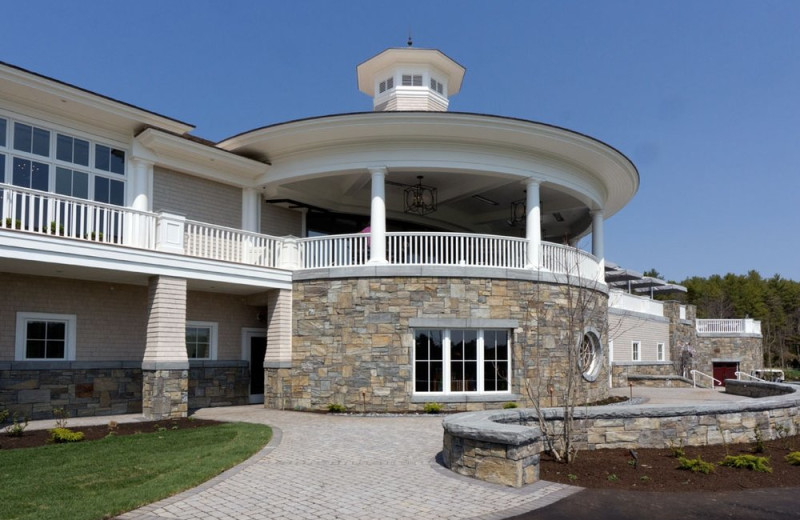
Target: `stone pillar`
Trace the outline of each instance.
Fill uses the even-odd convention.
[[[189,365],[185,342],[187,284],[185,279],[160,276],[150,278],[149,285],[146,344],[142,367],[143,386],[142,391],[142,409],[144,417],[157,420],[174,417],[186,417],[188,410],[188,375]]]
[[[541,265],[540,253],[541,243],[541,220],[540,197],[540,181],[533,179],[528,179],[526,186],[527,191],[526,196],[526,229],[527,251],[527,267],[533,269],[538,269]]]
[[[260,222],[261,198],[258,190],[251,188],[243,188],[242,193],[242,230],[248,231],[256,233],[260,232]]]
[[[386,220],[385,197],[385,177],[387,173],[387,169],[384,167],[380,168],[370,168],[371,180],[371,193],[370,250],[369,264],[386,264]]]

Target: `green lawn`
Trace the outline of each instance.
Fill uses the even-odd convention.
[[[0,519],[33,519],[86,520],[107,518],[164,498],[199,484],[253,455],[269,441],[272,431],[267,426],[241,423],[231,423],[216,426],[106,438],[98,441],[53,445],[37,448],[0,451]]]

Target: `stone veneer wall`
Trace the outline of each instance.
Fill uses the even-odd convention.
[[[554,403],[558,404],[563,386],[568,354],[562,343],[568,339],[569,307],[566,293],[589,300],[588,324],[601,335],[601,343],[605,345],[607,295],[602,292],[560,284],[527,280],[412,276],[300,280],[293,283],[292,354],[291,367],[266,368],[266,407],[323,410],[331,403],[342,404],[351,409],[385,412],[422,410],[426,402],[440,402],[448,410],[471,410],[495,407],[512,400],[527,406],[533,405],[523,382],[526,377],[544,397],[548,383],[555,387]],[[512,333],[512,392],[501,396],[463,395],[418,398],[413,395],[413,352],[414,338],[411,322],[415,319],[463,320],[468,323],[502,320],[519,323]],[[608,397],[608,360],[604,348],[597,378],[591,383],[580,378],[581,401],[598,401]]]
[[[188,413],[188,370],[142,370],[143,385],[142,390],[142,413],[145,418],[157,420],[161,419],[186,417]]]
[[[249,365],[247,361],[190,361],[188,389],[188,404],[190,409],[219,406],[232,406],[245,405],[249,403]]]
[[[680,313],[681,303],[676,301],[663,301],[664,314],[670,321],[669,330],[670,344],[669,342],[670,354],[670,358],[673,363],[675,373],[679,375],[683,375],[681,369],[682,365],[681,358],[684,344],[695,348],[697,336],[695,323],[696,321],[696,307],[693,305],[685,305],[686,311],[686,315],[685,319],[680,319]],[[686,368],[686,376],[693,367],[691,358],[688,359],[689,364]]]
[[[57,407],[67,410],[72,417],[142,413],[142,374],[139,362],[72,362],[48,363],[20,362],[2,362],[0,366],[0,408],[30,419],[48,419],[53,417],[52,410]]]
[[[628,385],[628,376],[672,376],[676,375],[673,363],[670,361],[663,361],[659,362],[656,361],[652,362],[614,362],[611,367],[612,379],[612,387],[623,387]]]
[[[678,444],[697,446],[713,444],[754,442],[757,430],[762,439],[774,439],[782,435],[796,435],[800,430],[800,398],[791,385],[776,385],[792,393],[755,400],[692,406],[612,406],[575,410],[576,422],[583,430],[575,439],[579,449],[638,448],[663,448]],[[543,446],[538,420],[534,410],[520,410],[473,412],[447,417],[444,421],[443,457],[446,466],[457,473],[488,481],[516,487],[533,482],[538,476],[538,449]],[[557,432],[563,409],[545,409],[546,420],[553,423]]]
[[[695,368],[710,375],[713,375],[713,361],[739,361],[740,371],[748,373],[755,369],[763,367],[763,341],[761,335],[752,335],[740,334],[736,335],[712,333],[697,334],[697,346],[695,350],[694,363]]]

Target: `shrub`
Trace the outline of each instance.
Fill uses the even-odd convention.
[[[678,458],[685,457],[685,452],[682,445],[684,441],[679,440],[677,445],[670,441],[669,444],[669,448],[671,451],[672,457]]]
[[[789,453],[789,454],[785,456],[785,461],[792,465],[799,466],[800,466],[800,451],[794,451]]]
[[[699,455],[696,459],[688,459],[682,456],[677,458],[679,463],[678,469],[687,470],[697,473],[709,474],[714,471],[714,465],[715,464],[703,461]]]
[[[50,430],[50,441],[54,443],[63,443],[78,442],[84,439],[84,432],[76,432],[64,427],[58,427]]]
[[[753,449],[754,453],[765,453],[766,449],[761,431],[759,428],[754,428],[755,445]]]
[[[607,476],[607,480],[610,482],[617,482],[620,480],[618,476],[617,475],[612,473]]]
[[[5,431],[8,436],[13,437],[21,437],[28,425],[28,418],[26,417],[21,421],[19,421],[16,411],[13,415],[11,425],[7,426]]]
[[[771,473],[772,469],[769,465],[769,458],[746,454],[735,456],[727,455],[719,464],[723,466],[748,469],[753,471]]]
[[[442,409],[442,405],[438,403],[430,402],[425,404],[423,409],[425,413],[431,414],[435,414],[440,413]]]
[[[518,404],[515,402],[507,402],[503,404],[503,409],[511,409],[518,408]]]
[[[12,228],[12,224],[15,229],[21,229],[22,225],[21,221],[19,219],[11,221],[13,220],[10,218],[6,218],[5,221],[5,228]]]
[[[9,415],[9,411],[5,409],[0,409],[0,424],[2,424],[7,419]]]
[[[52,412],[55,419],[56,427],[59,428],[67,428],[67,423],[70,415],[67,409],[61,408],[54,408]]]
[[[346,412],[346,408],[343,404],[332,403],[328,405],[328,412],[331,413],[344,413]]]

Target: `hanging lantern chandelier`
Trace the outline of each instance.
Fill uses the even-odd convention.
[[[437,210],[437,188],[421,184],[424,176],[417,176],[418,184],[407,186],[404,190],[404,196],[405,203],[404,212],[420,215],[426,215]]]
[[[517,224],[526,220],[527,212],[526,203],[526,199],[520,199],[511,203],[510,210],[510,218],[508,221],[509,225],[513,226]]]

